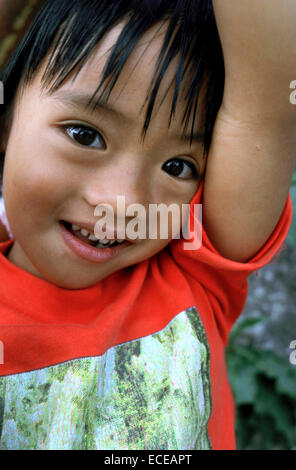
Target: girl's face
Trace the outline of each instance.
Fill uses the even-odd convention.
[[[111,204],[116,218],[118,196],[124,196],[126,207],[134,203],[142,204],[148,213],[149,204],[188,204],[196,192],[205,168],[202,141],[196,139],[190,147],[189,139],[182,138],[182,103],[180,102],[170,128],[168,126],[172,94],[168,94],[160,109],[158,105],[173,76],[173,66],[168,72],[164,80],[146,138],[142,141],[142,131],[145,113],[142,108],[153,74],[154,67],[163,39],[163,33],[155,36],[156,28],[146,34],[136,48],[123,70],[107,104],[94,109],[84,106],[96,89],[109,51],[123,26],[119,25],[110,32],[75,80],[71,82],[71,76],[53,95],[41,90],[41,71],[16,99],[12,123],[6,148],[3,188],[8,219],[16,240],[7,257],[11,262],[29,272],[62,287],[78,289],[90,286],[119,270],[142,261],[161,251],[173,238],[171,230],[167,239],[140,239],[135,243],[126,242],[117,247],[109,248],[110,257],[105,249],[91,246],[82,232],[72,225],[88,229],[89,234],[93,234],[94,226],[99,219],[95,214],[95,207],[101,204]],[[125,225],[134,217],[127,217]],[[196,133],[200,130],[197,124]]]

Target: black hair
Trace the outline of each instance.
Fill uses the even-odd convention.
[[[0,78],[4,84],[5,96],[5,105],[1,106],[4,114],[11,107],[17,89],[21,82],[27,85],[34,76],[45,57],[50,55],[43,78],[43,85],[52,92],[59,88],[74,70],[78,74],[102,38],[119,22],[126,19],[125,25],[107,60],[101,79],[93,99],[99,93],[98,98],[107,100],[129,56],[144,33],[158,22],[167,22],[167,29],[152,81],[146,100],[147,104],[143,136],[147,131],[161,82],[169,66],[174,59],[178,60],[176,74],[170,87],[174,86],[170,120],[174,114],[178,98],[182,90],[185,92],[185,105],[183,119],[183,131],[193,135],[201,86],[205,83],[204,116],[204,152],[208,153],[215,121],[222,99],[224,87],[224,65],[223,56],[211,0],[48,0],[44,5],[3,71]]]

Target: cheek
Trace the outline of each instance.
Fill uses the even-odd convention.
[[[45,216],[49,217],[62,203],[69,195],[71,188],[69,181],[69,177],[65,178],[66,170],[62,165],[53,164],[50,156],[42,155],[23,155],[23,159],[18,158],[14,160],[12,154],[8,154],[4,169],[3,188],[8,219],[13,229],[17,221],[24,220],[25,222],[36,223]]]
[[[178,202],[174,201],[169,201],[165,208],[158,213],[157,222],[157,230],[158,236],[160,243],[166,241],[168,243],[179,235],[182,228],[183,222],[186,216],[186,209],[189,209],[188,205],[184,202],[185,209],[183,209],[183,203]],[[155,220],[154,216],[151,220]]]

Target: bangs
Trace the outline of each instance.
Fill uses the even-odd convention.
[[[107,101],[129,57],[144,34],[155,25],[166,25],[166,31],[151,83],[145,101],[146,111],[143,132],[144,138],[150,123],[152,114],[162,81],[172,63],[176,64],[174,77],[161,100],[161,105],[169,91],[173,91],[168,127],[175,113],[179,97],[184,98],[183,133],[191,135],[191,143],[195,132],[198,107],[203,107],[204,152],[208,153],[215,120],[222,101],[224,86],[224,67],[223,56],[213,11],[211,0],[136,0],[132,1],[120,0],[51,0],[46,3],[2,74],[6,99],[5,107],[10,103],[21,80],[26,84],[32,80],[41,64],[49,56],[42,80],[43,86],[51,92],[56,91],[74,71],[74,80],[104,37],[120,22],[125,23],[122,30],[108,57],[101,77],[98,77],[98,86],[89,105],[97,106],[98,102]],[[205,90],[203,104],[199,103],[200,92],[203,85]]]

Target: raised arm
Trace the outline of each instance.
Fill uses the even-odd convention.
[[[290,82],[296,79],[296,0],[213,0],[214,8],[225,60],[226,81],[223,102],[217,118],[205,176],[203,222],[209,236],[217,250],[226,257],[238,261],[245,261],[251,258],[265,243],[276,226],[286,201],[296,160],[296,106],[290,103]]]

